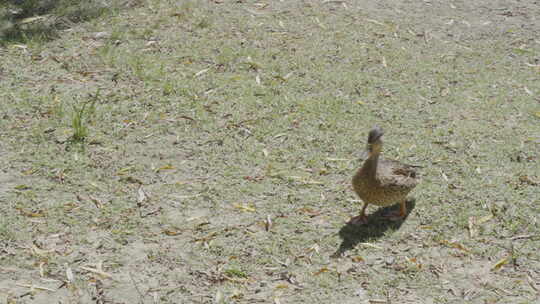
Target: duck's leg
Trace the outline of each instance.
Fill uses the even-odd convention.
[[[391,212],[384,215],[384,216],[389,218],[392,221],[397,221],[401,220],[406,217],[407,213],[406,200],[404,200],[400,202],[400,209],[397,211]]]
[[[368,220],[365,214],[365,211],[368,205],[368,203],[364,202],[364,204],[361,210],[360,215],[356,216],[351,218],[348,223],[354,225],[360,225],[367,224],[368,222]]]

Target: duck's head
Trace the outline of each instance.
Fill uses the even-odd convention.
[[[384,134],[383,130],[380,127],[376,126],[372,128],[372,129],[369,133],[367,143],[367,156],[370,157],[375,154],[379,154],[382,148],[382,139],[381,139]]]

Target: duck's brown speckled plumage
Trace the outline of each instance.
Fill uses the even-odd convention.
[[[361,167],[353,177],[353,186],[355,191],[363,202],[380,206],[388,206],[396,203],[403,199],[419,182],[414,167],[392,160],[386,159],[378,159],[377,169],[374,177],[372,172],[369,172],[369,167]],[[374,161],[369,159],[366,162]]]
[[[400,213],[401,217],[405,211],[405,201],[408,194],[419,182],[415,166],[404,164],[394,160],[381,158],[380,154],[382,143],[381,138],[383,134],[381,129],[375,127],[369,134],[368,141],[369,157],[364,161],[363,165],[354,176],[352,180],[353,187],[355,191],[364,204],[361,214],[358,218],[365,223],[365,209],[368,204],[372,204],[380,206],[387,206],[399,203],[403,206]]]

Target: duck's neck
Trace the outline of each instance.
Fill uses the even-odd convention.
[[[368,176],[370,177],[374,177],[376,176],[378,161],[379,157],[379,153],[373,153],[364,163],[362,168],[362,172]]]

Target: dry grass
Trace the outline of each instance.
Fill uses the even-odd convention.
[[[304,2],[155,1],[72,27],[50,42],[32,38],[1,48],[0,170],[0,300],[9,303],[93,302],[134,303],[494,303],[531,303],[538,299],[540,277],[538,205],[540,125],[539,38],[537,32],[518,25],[525,19],[500,19],[495,10],[485,16],[495,24],[489,30],[474,17],[483,10],[462,6],[453,8],[468,17],[463,20],[435,14],[449,14],[439,2],[429,6],[432,18],[419,20],[417,7],[396,5],[406,14],[346,1]],[[404,222],[390,223],[380,217],[381,209],[369,208],[370,224],[354,228],[344,224],[360,207],[349,186],[368,129],[376,123],[385,129],[386,155],[423,166],[423,183],[415,190],[411,213]]]

